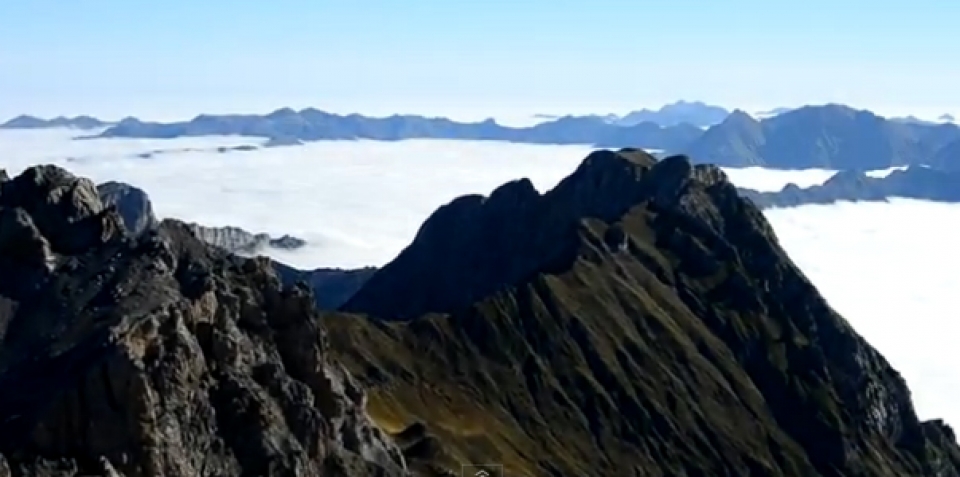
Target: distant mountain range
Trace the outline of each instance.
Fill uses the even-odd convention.
[[[144,122],[134,118],[125,119],[101,133],[98,137],[168,138],[216,135],[239,135],[264,137],[274,144],[294,144],[298,141],[363,139],[384,140],[396,140],[420,138],[480,140],[495,140],[528,143],[555,144],[595,144],[602,147],[627,145],[637,143],[649,148],[671,150],[683,147],[702,133],[701,129],[688,124],[666,127],[647,122],[629,126],[617,126],[592,117],[565,117],[533,126],[516,128],[502,125],[491,119],[473,123],[458,122],[445,118],[430,118],[413,115],[397,115],[384,118],[367,117],[358,114],[340,115],[309,108],[300,111],[284,108],[265,115],[201,115],[189,121],[173,123]]]
[[[676,126],[685,124],[703,128],[714,125],[722,121],[730,112],[723,107],[711,105],[698,101],[687,102],[682,100],[663,106],[656,110],[644,109],[633,111],[621,116],[615,114],[599,115],[588,115],[579,117],[589,118],[620,126],[634,126],[641,123],[649,122],[665,127]],[[536,118],[543,119],[555,120],[564,116],[547,115],[539,114]]]
[[[264,115],[201,115],[189,121],[169,123],[147,122],[128,117],[93,137],[106,138],[169,138],[217,135],[242,135],[268,138],[265,146],[297,145],[305,141],[339,139],[399,140],[420,138],[506,141],[545,144],[587,144],[603,148],[637,147],[669,154],[685,154],[699,161],[727,167],[757,166],[784,169],[824,168],[842,170],[872,170],[897,166],[925,164],[948,167],[941,163],[955,160],[960,149],[960,128],[948,121],[953,118],[945,114],[939,122],[928,122],[909,117],[888,119],[867,111],[836,104],[788,109],[782,107],[764,114],[769,117],[759,119],[741,110],[731,112],[699,102],[678,102],[655,111],[641,110],[622,117],[606,116],[564,116],[529,127],[508,127],[491,120],[471,123],[412,115],[398,115],[382,118],[367,117],[358,114],[340,115],[313,109],[295,110],[286,108]],[[107,123],[91,118],[58,119],[47,121],[20,116],[2,127],[40,127],[72,121],[76,126]],[[720,122],[704,130],[692,123],[704,124],[715,119]]]
[[[0,129],[35,129],[61,127],[87,130],[105,127],[113,123],[106,122],[90,116],[84,116],[68,117],[60,116],[50,119],[44,119],[28,115],[22,115],[0,124]]]
[[[868,111],[855,109],[840,105],[806,106],[760,121],[741,111],[734,111],[721,123],[709,129],[680,151],[700,161],[731,167],[757,166],[784,169],[818,168],[844,170],[873,170],[905,165],[930,164],[942,149],[960,139],[960,128],[952,124],[921,124],[889,120]]]
[[[822,184],[804,188],[791,183],[778,192],[761,192],[749,189],[738,188],[739,196],[751,199],[760,209],[773,208],[786,208],[812,204],[830,204],[843,201],[856,202],[886,201],[893,198],[905,198],[954,203],[960,202],[960,171],[947,171],[921,166],[912,166],[902,170],[897,170],[884,177],[871,177],[861,171],[841,171]]]

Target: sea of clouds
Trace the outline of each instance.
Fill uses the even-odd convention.
[[[590,149],[586,146],[551,146],[469,141],[417,140],[395,142],[331,141],[245,152],[218,152],[218,148],[263,144],[259,138],[215,137],[157,140],[113,139],[71,140],[81,132],[66,130],[0,130],[0,166],[12,174],[37,163],[55,163],[98,182],[117,179],[148,190],[158,215],[216,226],[235,225],[253,232],[296,235],[309,241],[307,248],[296,252],[272,252],[274,258],[303,268],[383,265],[411,241],[423,220],[439,206],[464,193],[488,193],[505,181],[528,176],[542,192],[573,171]],[[960,426],[960,374],[955,371],[960,359],[960,348],[953,346],[957,324],[952,293],[960,287],[960,254],[954,252],[960,232],[960,205],[894,199],[889,203],[842,204],[773,210],[766,213],[785,249],[834,307],[899,369],[911,385],[921,418],[942,417]],[[750,168],[726,170],[738,186],[764,190],[778,190],[791,181],[803,187],[824,182],[834,171],[773,171]]]

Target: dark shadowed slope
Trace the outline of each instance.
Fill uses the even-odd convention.
[[[124,231],[121,218],[113,207],[103,207],[93,183],[52,166],[42,165],[0,185],[0,475],[31,476],[308,476],[342,476],[405,475],[403,460],[398,448],[370,423],[363,409],[366,397],[343,368],[327,360],[327,342],[308,290],[282,287],[267,260],[238,258],[200,242],[183,223],[167,221],[135,238]]]
[[[442,466],[458,471],[458,463],[503,463],[509,475],[550,476],[957,476],[960,456],[952,430],[940,422],[919,422],[907,386],[887,361],[834,312],[784,253],[760,211],[737,193],[718,168],[691,165],[685,157],[672,157],[658,163],[645,153],[602,151],[591,154],[571,176],[542,196],[525,179],[506,184],[487,197],[465,196],[437,210],[397,259],[376,273],[342,309],[377,316],[376,322],[346,314],[325,317],[334,352],[372,388],[368,410],[385,429],[398,432],[411,465],[418,469]]]
[[[884,177],[871,177],[861,172],[842,170],[820,185],[803,188],[791,183],[778,192],[761,192],[749,189],[738,189],[741,196],[748,198],[761,208],[783,208],[811,204],[829,204],[842,201],[886,201],[893,198],[906,198],[951,203],[960,202],[960,171],[950,171],[920,166],[912,166],[902,170],[896,170]]]

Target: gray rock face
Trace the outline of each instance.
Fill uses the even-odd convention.
[[[0,184],[0,390],[0,475],[35,476],[335,476],[408,475],[399,449],[372,424],[364,412],[365,394],[342,368],[327,360],[327,340],[310,292],[302,287],[282,287],[268,259],[245,259],[203,243],[183,223],[167,220],[135,237],[127,233],[115,206],[103,207],[93,183],[52,166],[40,166]]]
[[[97,186],[97,190],[101,200],[105,204],[116,206],[126,228],[134,235],[140,235],[147,230],[156,228],[159,224],[153,211],[150,199],[143,190],[124,183],[111,181]]]
[[[265,233],[254,234],[240,228],[231,226],[221,227],[209,227],[191,223],[189,227],[198,237],[206,242],[235,253],[252,254],[259,252],[268,247],[291,250],[299,248],[307,243],[303,240],[286,234],[276,239]]]

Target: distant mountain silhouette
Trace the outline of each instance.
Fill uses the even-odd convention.
[[[627,127],[609,124],[598,118],[568,116],[529,127],[514,128],[501,125],[490,119],[475,123],[463,123],[444,118],[432,118],[410,115],[376,118],[353,114],[344,116],[313,109],[295,110],[284,108],[265,115],[201,115],[189,121],[172,123],[144,122],[134,118],[127,118],[102,133],[99,137],[164,138],[215,135],[244,135],[270,138],[270,144],[289,144],[296,140],[353,139],[394,140],[421,138],[489,140],[550,144],[594,144],[611,147],[636,146],[657,149],[674,149],[685,146],[701,132],[697,128],[687,125],[664,128],[652,123],[641,123]]]
[[[937,125],[947,123],[955,123],[955,118],[949,114],[943,114],[935,120],[925,120],[912,115],[910,115],[903,117],[893,117],[889,119],[892,121],[910,124],[929,125]]]
[[[0,129],[34,129],[60,127],[66,127],[86,130],[99,128],[107,126],[112,123],[105,122],[93,117],[87,116],[79,116],[70,118],[61,116],[56,117],[48,120],[28,115],[21,115],[0,124]]]
[[[504,141],[543,144],[586,144],[602,148],[633,147],[664,151],[665,155],[686,154],[700,161],[727,167],[757,166],[780,169],[824,168],[842,170],[869,170],[916,164],[936,164],[938,152],[950,143],[960,140],[960,128],[949,122],[927,122],[909,118],[888,119],[867,111],[836,104],[803,107],[795,109],[778,108],[774,116],[760,119],[741,110],[731,112],[699,102],[680,101],[655,111],[642,110],[617,119],[601,116],[564,116],[529,127],[508,127],[490,119],[480,122],[459,122],[444,118],[402,115],[378,118],[356,114],[338,115],[310,108],[298,111],[286,107],[265,115],[200,115],[188,121],[169,123],[145,122],[135,118],[126,118],[94,137],[169,138],[215,135],[241,135],[267,138],[264,147],[295,146],[305,141],[367,139],[388,141],[420,138]],[[47,121],[22,116],[12,121],[15,127],[45,127],[61,119]],[[715,120],[721,121],[704,131],[698,125]],[[94,124],[74,118],[76,124]],[[241,146],[250,150],[257,146]]]
[[[738,189],[740,195],[751,200],[760,208],[784,208],[810,204],[829,204],[842,201],[858,202],[863,201],[886,201],[893,198],[904,198],[919,199],[940,202],[960,202],[960,170],[948,171],[922,166],[912,166],[902,170],[897,170],[884,177],[871,177],[862,172],[842,170],[820,185],[803,188],[791,183],[778,192],[761,192],[742,188]]]
[[[705,162],[730,167],[758,166],[782,169],[821,168],[843,170],[872,170],[912,164],[928,164],[942,147],[955,140],[960,140],[960,128],[952,124],[933,125],[906,123],[886,119],[868,111],[856,110],[846,106],[832,104],[823,106],[807,106],[759,121],[741,111],[735,111],[721,123],[709,129],[697,140],[679,151]]]
[[[686,124],[702,128],[712,126],[719,123],[729,115],[729,111],[722,107],[710,105],[699,101],[688,102],[682,100],[661,107],[657,110],[644,109],[631,112],[616,120],[615,124],[626,126],[630,126],[645,122],[650,122],[665,127]]]
[[[682,125],[694,126],[702,129],[720,123],[730,112],[722,107],[710,105],[700,101],[687,101],[681,100],[663,106],[657,110],[643,109],[630,112],[622,116],[615,114],[597,114],[589,115],[569,116],[538,114],[533,116],[537,118],[553,120],[565,117],[587,118],[601,121],[610,124],[622,126],[632,126],[646,122],[656,124],[662,127],[668,127]]]

